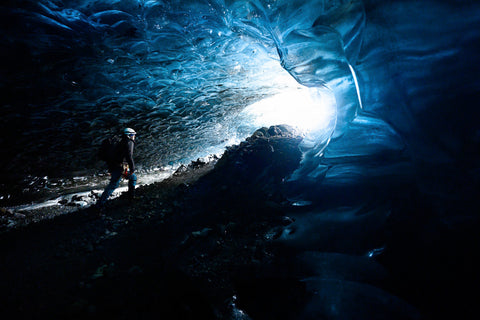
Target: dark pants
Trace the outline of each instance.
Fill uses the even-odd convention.
[[[99,205],[104,205],[108,199],[119,185],[122,178],[123,170],[121,169],[112,170],[111,175],[110,181],[101,196],[98,202]],[[133,173],[128,176],[128,192],[130,196],[133,196],[137,180],[137,176]]]

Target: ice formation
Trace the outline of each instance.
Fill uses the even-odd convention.
[[[2,27],[1,74],[2,104],[0,116],[2,147],[0,201],[11,200],[12,189],[24,191],[57,190],[50,178],[84,177],[102,170],[94,151],[106,134],[118,133],[127,125],[138,132],[136,154],[137,163],[146,171],[182,163],[218,152],[250,135],[259,127],[287,122],[307,131],[300,147],[303,155],[300,167],[286,180],[289,200],[300,208],[312,206],[316,210],[303,215],[282,234],[281,240],[302,248],[321,244],[338,251],[331,241],[340,231],[327,228],[330,224],[353,229],[351,238],[364,244],[336,243],[356,253],[382,252],[381,243],[371,243],[367,229],[374,233],[382,230],[389,211],[369,208],[366,212],[347,206],[366,196],[394,194],[397,186],[412,181],[429,203],[441,212],[435,219],[452,226],[473,219],[480,180],[480,130],[478,125],[480,6],[476,1],[352,0],[111,0],[8,0],[0,5]],[[311,314],[335,314],[329,307],[345,304],[362,291],[376,301],[382,300],[383,292],[342,279],[337,281],[313,278],[305,280],[309,286],[323,288],[310,307]],[[318,216],[320,206],[336,200],[328,197],[341,189],[345,191],[340,203],[348,207]],[[335,297],[327,293],[346,289],[350,295]],[[395,308],[403,309],[403,302],[394,301]],[[322,234],[315,233],[311,228],[324,229]],[[63,189],[72,187],[64,181]],[[373,216],[376,224],[368,223]]]
[[[93,164],[89,146],[98,144],[104,133],[117,131],[127,123],[139,129],[141,162],[146,167],[192,159],[244,138],[257,129],[237,121],[240,112],[246,107],[261,100],[284,92],[287,87],[298,85],[292,77],[304,86],[328,88],[335,96],[337,105],[336,136],[344,131],[346,123],[352,120],[360,105],[359,93],[354,84],[351,64],[357,59],[366,20],[361,1],[344,1],[333,5],[319,1],[304,2],[300,1],[116,1],[26,1],[20,6],[7,7],[3,10],[9,24],[3,37],[4,44],[8,42],[5,80],[7,89],[13,90],[5,103],[3,121],[17,142],[6,142],[15,151],[7,165],[12,169],[28,165],[35,154],[41,153],[42,157],[36,161],[40,170],[59,171],[59,166],[67,171],[81,170]],[[48,152],[41,152],[43,144],[48,145]],[[20,91],[30,97],[19,97]]]
[[[8,151],[2,164],[5,172],[60,176],[96,167],[90,147],[98,145],[104,134],[117,132],[125,125],[135,126],[139,132],[138,154],[140,163],[146,168],[188,161],[207,154],[221,151],[225,145],[237,142],[254,132],[254,119],[244,119],[242,112],[246,107],[300,85],[328,91],[335,101],[335,123],[307,144],[305,166],[316,167],[318,160],[308,158],[319,157],[332,137],[336,142],[326,151],[331,158],[340,147],[344,155],[373,154],[383,151],[405,149],[409,156],[419,160],[450,161],[459,151],[460,141],[479,136],[473,129],[458,128],[457,122],[464,120],[459,113],[452,114],[443,105],[461,90],[464,98],[478,82],[471,69],[479,68],[459,61],[460,57],[472,61],[473,44],[478,38],[476,30],[478,5],[467,2],[450,4],[446,1],[396,1],[385,3],[374,1],[268,1],[144,1],[122,0],[114,1],[61,1],[11,1],[1,7],[5,26],[1,41],[7,45],[3,53],[2,88],[6,90],[2,110],[2,125],[8,132],[1,138]],[[339,138],[353,129],[368,139],[375,139],[375,143]],[[361,125],[350,124],[361,113]]]
[[[479,135],[466,128],[450,133],[463,118],[457,113],[448,121],[450,111],[439,105],[461,91],[466,94],[479,82],[472,75],[476,66],[459,61],[460,57],[471,61],[476,32],[478,6],[467,1],[450,4],[446,1],[396,1],[385,3],[374,1],[268,1],[135,1],[131,0],[99,1],[45,1],[6,2],[1,9],[5,27],[1,41],[8,46],[3,51],[2,88],[6,91],[2,109],[2,126],[8,129],[1,142],[9,150],[2,164],[5,172],[60,176],[95,166],[91,150],[107,132],[117,132],[127,124],[138,128],[140,141],[138,148],[139,161],[145,168],[185,161],[220,150],[227,144],[237,142],[255,130],[247,121],[238,121],[244,108],[262,100],[283,93],[292,84],[328,89],[336,102],[335,127],[310,144],[311,155],[318,156],[329,141],[346,133],[357,114],[362,113],[361,134],[372,136],[381,121],[388,135],[374,135],[377,143],[360,147],[349,139],[336,139],[355,155],[361,147],[362,152],[375,153],[385,145],[389,149],[402,149],[406,143],[410,157],[447,161],[458,153],[459,141]]]

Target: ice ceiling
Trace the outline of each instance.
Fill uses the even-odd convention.
[[[264,102],[292,101],[287,108],[300,112],[303,98],[284,98],[290,93],[305,90],[319,97],[317,113],[305,119],[320,117],[319,112],[328,116],[303,143],[305,157],[302,168],[295,174],[312,178],[333,176],[340,181],[347,176],[370,175],[371,170],[357,164],[356,160],[380,155],[386,159],[397,159],[383,170],[397,172],[397,161],[444,163],[457,160],[459,154],[476,154],[480,134],[474,120],[471,101],[479,87],[476,53],[480,6],[473,1],[394,1],[260,0],[256,1],[202,0],[119,0],[105,1],[83,0],[8,1],[2,5],[2,63],[1,86],[3,93],[1,119],[2,127],[7,129],[0,141],[5,151],[1,169],[10,175],[66,175],[100,168],[91,149],[108,133],[115,133],[127,125],[138,130],[137,162],[146,168],[189,160],[214,152],[251,134],[262,119],[253,106],[263,105],[264,111],[274,107]],[[320,161],[320,155],[323,159],[350,158],[349,167],[333,167]]]

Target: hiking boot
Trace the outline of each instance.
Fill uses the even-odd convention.
[[[127,194],[127,199],[130,201],[134,201],[136,198],[135,194],[135,190],[133,189],[134,190],[129,190]]]

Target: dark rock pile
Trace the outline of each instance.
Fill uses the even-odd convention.
[[[276,299],[294,299],[277,306],[273,312],[275,319],[289,318],[300,304],[305,293],[298,281],[285,276],[282,272],[266,277],[276,264],[275,246],[270,241],[280,235],[281,227],[293,221],[284,215],[285,200],[282,194],[282,180],[298,166],[301,154],[297,147],[302,138],[285,125],[261,129],[240,145],[229,148],[220,160],[193,163],[161,182],[139,188],[137,201],[131,205],[123,196],[110,202],[102,217],[92,207],[12,230],[1,235],[1,257],[0,269],[2,288],[0,295],[2,319],[14,315],[21,318],[53,317],[74,319],[93,318],[120,318],[165,317],[173,319],[250,319],[241,309],[246,307],[251,316],[264,314]],[[258,276],[265,294],[271,294],[274,299],[264,299],[265,308],[249,302],[252,288],[247,284],[255,281]],[[285,290],[291,290],[292,294],[280,298]],[[275,282],[274,278],[281,278],[286,281]]]

